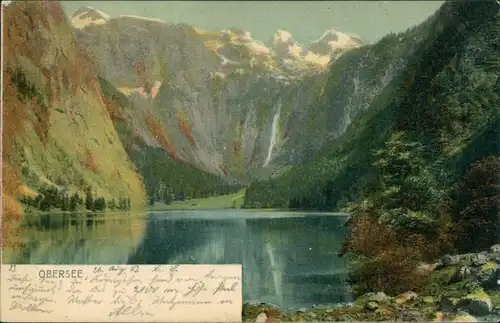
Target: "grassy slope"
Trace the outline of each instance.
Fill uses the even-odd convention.
[[[242,189],[236,193],[228,195],[214,196],[215,197],[193,199],[189,200],[181,201],[174,201],[172,204],[168,205],[162,203],[158,203],[153,206],[148,209],[152,211],[173,210],[186,210],[209,209],[214,209],[233,208],[233,206],[237,208],[241,207],[243,203],[243,199],[246,189]]]

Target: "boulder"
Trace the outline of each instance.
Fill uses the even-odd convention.
[[[453,322],[477,322],[477,319],[471,315],[465,312],[459,312],[450,320]]]
[[[384,293],[383,292],[379,292],[369,296],[368,300],[370,301],[374,301],[378,303],[385,303],[390,302],[391,298]]]
[[[370,301],[366,303],[365,308],[371,311],[375,311],[379,306],[377,302],[373,301]]]
[[[416,300],[418,298],[418,294],[414,292],[410,291],[408,291],[397,296],[395,299],[396,304],[402,304],[412,300]]]
[[[437,261],[436,266],[435,268],[438,269],[444,268],[444,267],[452,265],[457,265],[460,261],[460,256],[458,255],[446,255]]]
[[[492,301],[489,295],[485,293],[483,289],[479,289],[467,295],[462,299],[460,301],[457,305],[460,309],[464,309],[468,312],[479,316],[483,316],[489,314],[493,308]]]
[[[266,313],[263,312],[259,314],[256,318],[254,322],[255,323],[266,323],[268,318],[266,314]]]
[[[496,263],[500,263],[500,244],[496,244],[496,245],[491,246],[490,251],[490,256],[491,254],[490,260],[496,262]]]
[[[391,297],[387,296],[386,294],[382,292],[377,292],[379,293],[367,293],[361,296],[354,301],[354,304],[360,307],[365,307],[368,302],[372,301],[378,303],[387,303],[391,301]]]
[[[482,252],[472,256],[472,264],[475,266],[481,266],[487,263],[488,262],[490,257],[489,256],[487,252]]]
[[[498,265],[494,262],[488,262],[482,265],[476,276],[476,278],[481,285],[485,288],[490,289],[498,289],[498,282],[497,282],[500,278],[500,269]]]
[[[439,322],[444,321],[445,316],[443,312],[436,312],[434,315],[434,317],[432,321],[435,322]]]

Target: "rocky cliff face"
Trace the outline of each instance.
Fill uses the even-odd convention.
[[[172,156],[195,165],[201,169],[222,175],[231,174],[244,181],[262,173],[263,169],[279,164],[300,160],[305,147],[315,147],[324,142],[305,142],[302,128],[315,110],[329,74],[328,67],[344,54],[365,44],[360,40],[332,30],[310,45],[300,46],[287,31],[281,30],[277,32],[267,46],[251,37],[250,33],[235,29],[208,32],[185,25],[176,25],[157,20],[128,16],[112,18],[87,7],[79,9],[72,18],[78,42],[94,56],[100,75],[127,96],[135,105],[127,117],[135,133],[150,145],[162,147]],[[317,134],[320,138],[324,132],[322,128]]]
[[[83,192],[88,186],[92,187],[95,193],[108,199],[129,196],[135,206],[144,205],[144,187],[138,174],[129,160],[111,119],[99,85],[98,79],[90,60],[75,41],[70,23],[61,6],[55,2],[12,2],[4,11],[3,105],[4,109],[3,152],[4,163],[11,166],[7,171],[11,178],[9,182],[4,178],[4,191],[14,196],[30,194],[28,187],[35,188],[48,184],[56,186],[63,190]]]

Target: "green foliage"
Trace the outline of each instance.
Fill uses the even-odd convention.
[[[61,199],[61,210],[64,211],[69,211],[70,209],[70,200],[68,196],[67,195],[63,195]]]
[[[75,192],[71,197],[69,203],[69,211],[76,211],[81,203],[79,195]]]
[[[86,191],[85,201],[76,192],[70,196],[64,191],[59,191],[57,188],[49,186],[42,186],[36,198],[27,197],[23,197],[19,200],[24,204],[38,210],[47,212],[55,209],[59,209],[62,211],[74,212],[87,210],[90,211],[104,211],[108,209],[112,210],[117,208],[114,197],[109,202],[109,206],[104,197],[99,196],[95,197],[90,186]],[[117,209],[124,210],[130,210],[131,204],[130,198],[126,197],[121,197],[121,206]]]
[[[163,203],[167,204],[172,204],[173,200],[173,198],[172,193],[170,189],[165,189],[163,192]]]
[[[425,232],[431,230],[434,225],[434,219],[428,214],[421,212],[416,212],[409,210],[405,210],[402,208],[396,208],[381,212],[381,218],[382,222],[388,226],[396,231],[408,231],[417,232],[421,231]]]
[[[201,198],[213,196],[230,194],[238,191],[242,186],[238,184],[229,182],[226,178],[202,171],[195,167],[186,163],[175,160],[161,149],[147,147],[143,146],[141,151],[135,151],[131,152],[133,161],[135,161],[139,171],[143,178],[149,198],[169,204],[173,201],[172,195],[179,195],[183,194],[185,199]]]
[[[498,237],[500,233],[500,156],[485,158],[473,164],[471,168],[462,181],[457,184],[455,188],[451,191],[452,204],[451,208],[452,218],[457,225],[459,239],[457,244],[459,248],[464,251],[474,251],[483,249],[497,242]]]
[[[425,232],[432,229],[436,215],[435,208],[441,197],[436,181],[431,172],[424,168],[423,157],[423,148],[420,143],[407,141],[403,132],[395,132],[390,137],[383,149],[379,149],[374,152],[375,160],[374,165],[378,170],[378,176],[379,180],[372,196],[368,196],[368,199],[373,199],[371,206],[372,210],[380,210],[380,219],[396,231]]]
[[[95,199],[94,205],[94,209],[97,211],[104,211],[106,208],[106,202],[104,198],[102,197],[97,197],[99,198]]]
[[[88,188],[86,191],[86,193],[85,206],[87,210],[94,210],[95,207],[93,194],[91,188]]]

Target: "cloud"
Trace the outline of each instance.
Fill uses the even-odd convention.
[[[12,1],[1,1],[2,6],[3,6],[7,7]]]

